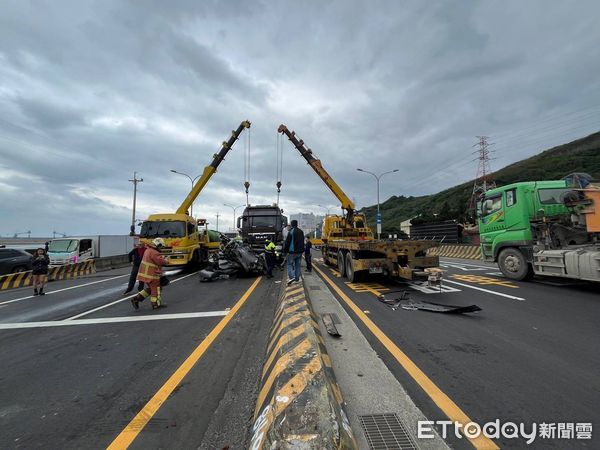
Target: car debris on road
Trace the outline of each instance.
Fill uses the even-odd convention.
[[[405,310],[420,310],[441,313],[459,314],[464,313],[478,312],[482,310],[479,306],[475,305],[462,306],[441,304],[432,302],[422,301],[416,301],[409,298],[409,292],[405,290],[399,291],[388,292],[387,295],[394,293],[401,292],[400,296],[394,299],[386,298],[386,295],[382,294],[378,295],[378,300],[390,307],[393,310],[397,310],[399,307]]]
[[[223,279],[227,279],[240,273],[260,275],[264,274],[266,270],[266,263],[264,254],[255,252],[249,245],[234,239],[223,238],[223,247],[213,258],[210,266],[200,271],[199,270],[200,281],[205,282]]]

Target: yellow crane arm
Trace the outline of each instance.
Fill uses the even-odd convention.
[[[311,149],[306,148],[303,140],[298,140],[295,135],[295,131],[291,131],[283,124],[278,127],[278,132],[286,135],[288,138],[326,185],[341,203],[342,208],[346,211],[347,218],[351,218],[354,214],[355,210],[355,204],[331,177],[323,167],[320,160],[314,157]],[[353,223],[350,219],[349,223]]]
[[[201,177],[197,181],[188,195],[176,211],[177,214],[185,214],[206,185],[221,163],[241,133],[246,128],[250,128],[251,123],[246,120],[241,122],[237,129],[233,131],[231,136],[228,141],[224,141],[220,150],[217,154],[214,155],[211,164],[205,167]]]

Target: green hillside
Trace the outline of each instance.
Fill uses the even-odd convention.
[[[522,181],[559,179],[572,172],[585,172],[590,174],[596,179],[600,179],[600,131],[581,139],[549,149],[537,155],[510,165],[492,174],[491,178],[499,186]],[[457,219],[461,221],[469,221],[467,206],[472,190],[473,180],[466,183],[450,188],[436,194],[416,197],[393,196],[381,204],[381,208],[384,232],[398,232],[400,222],[416,216],[421,215],[422,221]],[[367,216],[370,226],[375,227],[376,205],[361,209]]]

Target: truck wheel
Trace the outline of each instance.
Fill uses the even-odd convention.
[[[530,277],[532,274],[532,270],[530,265],[526,260],[523,254],[517,248],[506,248],[501,251],[498,258],[498,265],[502,273],[508,278],[516,280],[523,280]]]
[[[346,276],[350,282],[355,283],[353,282],[358,282],[360,277],[362,273],[362,271],[355,271],[354,265],[353,262],[352,255],[350,252],[346,253]]]
[[[346,277],[346,272],[345,253],[341,250],[339,250],[337,255],[337,259],[338,271],[339,272],[341,277]]]

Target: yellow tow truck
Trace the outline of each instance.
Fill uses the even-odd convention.
[[[427,248],[439,245],[431,241],[401,240],[377,240],[368,226],[364,215],[356,211],[354,203],[331,177],[310,149],[305,146],[304,141],[297,138],[295,133],[282,124],[278,129],[279,133],[285,134],[315,172],[340,202],[343,211],[343,215],[327,215],[324,220],[320,245],[324,262],[329,265],[336,265],[341,276],[355,282],[370,274],[382,274],[391,278],[407,280],[430,280],[430,272],[439,266],[439,257],[427,255]]]
[[[181,266],[206,262],[212,253],[218,251],[220,243],[219,233],[208,229],[208,225],[205,219],[195,220],[188,212],[190,207],[211,178],[244,129],[250,127],[251,123],[247,120],[240,123],[237,129],[233,131],[230,138],[222,144],[220,151],[214,155],[211,163],[205,167],[201,176],[195,184],[190,192],[175,213],[152,214],[143,222],[139,237],[140,241],[147,244],[157,237],[162,237],[166,245],[160,252],[168,257],[169,266]]]

